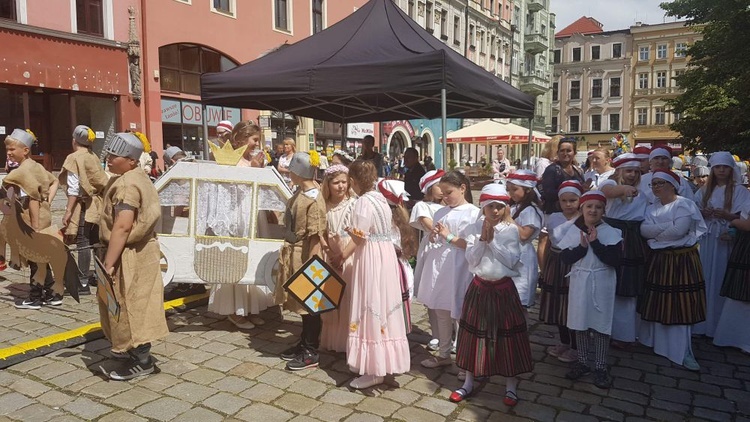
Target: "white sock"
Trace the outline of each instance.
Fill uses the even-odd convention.
[[[510,391],[511,392],[516,393],[516,391],[518,383],[518,378],[514,377],[506,377],[506,392]]]
[[[462,387],[467,393],[470,393],[473,389],[473,385],[474,377],[472,372],[466,371],[466,377],[464,383]]]

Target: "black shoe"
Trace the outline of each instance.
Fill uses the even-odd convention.
[[[319,364],[319,356],[317,352],[305,350],[294,359],[288,362],[286,366],[286,369],[294,371],[302,370],[308,368],[317,367]]]
[[[98,282],[96,277],[94,276],[90,276],[88,279],[88,286],[92,287],[96,287]]]
[[[56,294],[52,294],[48,295],[44,298],[43,303],[46,306],[61,306],[63,302],[63,298],[62,295]]]
[[[607,369],[599,369],[594,371],[594,385],[602,389],[608,389],[611,384],[611,379],[608,375]]]
[[[299,355],[303,353],[304,349],[301,344],[298,344],[286,350],[281,353],[280,358],[285,361],[291,361],[298,357]]]
[[[119,368],[110,372],[109,377],[110,379],[120,381],[125,381],[150,374],[154,372],[154,364],[153,359],[149,357],[148,361],[144,364],[134,360],[129,361]]]
[[[586,365],[579,362],[575,362],[569,372],[565,374],[566,379],[576,380],[590,373],[591,371],[590,366]]]
[[[24,309],[37,310],[41,309],[43,303],[41,299],[22,299],[24,300],[18,299],[14,304],[15,308],[20,309]]]
[[[89,285],[85,285],[85,286],[79,284],[78,288],[78,292],[79,296],[91,295],[91,290]]]

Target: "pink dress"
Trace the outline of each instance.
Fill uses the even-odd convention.
[[[404,373],[410,370],[410,353],[402,307],[402,301],[398,261],[391,238],[392,213],[384,197],[375,190],[366,193],[355,202],[352,214],[352,227],[361,230],[367,237],[367,242],[357,247],[352,257],[351,307],[347,353],[347,362],[351,370],[362,375],[384,376],[388,374]]]
[[[338,309],[322,314],[322,330],[320,344],[320,349],[338,352],[345,352],[349,333],[349,317],[351,306],[351,289],[352,257],[344,262],[343,268],[339,274],[347,284]],[[351,213],[355,200],[354,198],[348,198],[326,212],[327,238],[330,248],[341,253],[350,241],[350,237],[344,229],[351,225]],[[324,260],[329,258],[323,254]]]

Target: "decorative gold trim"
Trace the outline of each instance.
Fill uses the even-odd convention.
[[[288,195],[284,189],[280,188],[278,184],[256,182],[255,193],[255,197],[256,201],[253,205],[253,209],[254,215],[253,221],[257,227],[259,196],[260,186],[266,186],[276,190],[281,193],[283,197],[285,197],[287,207],[289,200],[294,195]],[[284,242],[284,239],[276,239],[260,237],[256,237],[257,232],[254,227],[252,232],[253,240],[264,241]],[[278,225],[284,226],[283,221]]]
[[[195,188],[196,183],[193,182],[197,179],[190,177],[176,177],[172,178],[169,178],[161,188],[162,189],[157,190],[157,194],[161,193],[172,181],[187,180],[190,184],[190,190],[189,207],[190,215],[188,218],[188,234],[173,234],[157,233],[157,237],[184,238],[191,238],[195,232],[194,220],[193,215],[196,209],[195,197],[196,193]],[[162,206],[160,201],[160,208],[164,207]]]

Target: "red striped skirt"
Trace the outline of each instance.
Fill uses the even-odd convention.
[[[735,241],[730,257],[720,293],[721,296],[744,302],[750,302],[750,232],[738,231],[738,235]]]
[[[540,280],[541,294],[541,300],[539,314],[539,320],[547,324],[565,326],[567,322],[568,296],[569,288],[569,279],[566,275],[570,272],[571,266],[564,263],[560,256],[560,250],[550,246],[547,250],[544,267],[544,273]]]
[[[475,276],[465,295],[462,313],[458,331],[456,365],[478,376],[502,375],[508,377],[532,371],[533,366],[531,351],[524,310],[512,279],[507,277],[497,281],[487,281]]]
[[[638,312],[643,320],[657,322],[666,325],[690,325],[706,320],[706,303],[705,282],[697,245],[691,247],[677,248],[653,249],[648,258],[646,279],[643,288],[643,293],[638,302]]]

